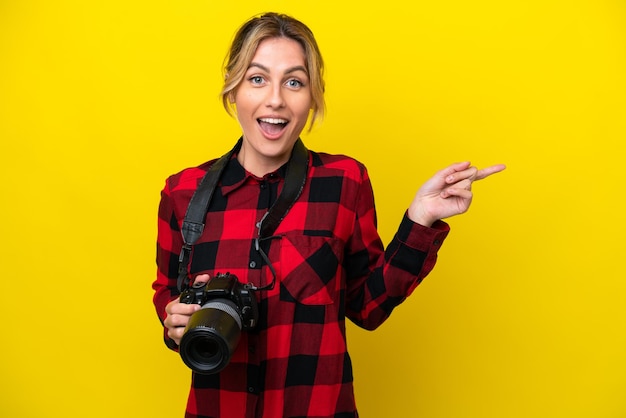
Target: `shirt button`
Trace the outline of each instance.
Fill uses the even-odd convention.
[[[249,387],[248,388],[248,392],[253,393],[255,392],[255,388],[251,386]]]
[[[256,262],[254,261],[250,261],[249,266],[251,268],[255,268],[256,266]]]

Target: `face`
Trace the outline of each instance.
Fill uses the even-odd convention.
[[[293,147],[306,123],[312,103],[311,91],[305,64],[305,54],[299,43],[291,39],[283,38],[270,38],[260,43],[243,80],[236,90],[233,97],[237,112],[237,117],[243,131],[243,143],[238,158],[243,167],[257,176],[262,176],[275,170],[288,161]]]

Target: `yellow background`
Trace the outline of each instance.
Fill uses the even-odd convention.
[[[381,233],[387,243],[418,186],[437,169],[465,158],[480,166],[503,162],[509,166],[506,172],[475,185],[476,200],[469,214],[450,219],[452,230],[433,273],[378,331],[371,333],[350,326],[349,343],[355,366],[357,400],[362,417],[495,418],[626,418],[626,356],[624,144],[626,137],[626,6],[622,0],[522,0],[340,2],[164,0],[145,1],[1,0],[0,5],[0,264],[3,287],[0,339],[0,415],[4,417],[182,417],[189,381],[189,369],[161,343],[161,330],[151,305],[158,198],[166,175],[225,153],[239,136],[239,125],[224,112],[218,99],[222,60],[235,29],[251,15],[268,10],[287,12],[307,22],[316,34],[326,60],[328,113],[324,122],[303,138],[310,149],[353,155],[368,165],[376,193]]]

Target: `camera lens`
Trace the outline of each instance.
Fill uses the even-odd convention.
[[[180,349],[180,355],[187,366],[198,373],[211,374],[221,371],[228,363],[239,341],[242,327],[241,319],[236,306],[232,301],[225,299],[214,299],[202,306],[202,308],[191,316],[185,332],[181,340]]]
[[[197,357],[204,360],[206,362],[210,362],[220,353],[220,349],[219,344],[215,341],[211,339],[205,339],[197,341],[195,349],[197,353]]]

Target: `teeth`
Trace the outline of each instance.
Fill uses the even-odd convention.
[[[287,122],[287,121],[283,119],[265,118],[260,118],[259,120],[266,123],[275,124],[286,124]]]

